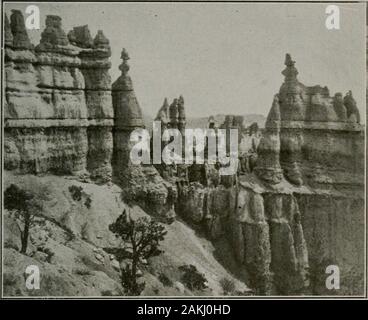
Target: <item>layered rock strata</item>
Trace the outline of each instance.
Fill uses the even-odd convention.
[[[172,221],[175,215],[174,208],[174,202],[177,196],[176,188],[168,182],[163,179],[153,165],[149,164],[142,165],[133,163],[130,157],[131,151],[135,143],[131,139],[131,133],[135,130],[144,129],[142,112],[135,94],[132,81],[128,73],[129,69],[128,61],[130,57],[124,48],[121,54],[122,64],[118,67],[121,71],[121,76],[112,84],[112,97],[114,112],[114,128],[113,141],[114,147],[113,162],[113,173],[114,181],[123,188],[123,195],[125,200],[138,203],[148,212],[167,221]]]
[[[5,155],[4,164],[6,169],[18,171],[22,173],[41,173],[50,172],[58,174],[69,174],[84,173],[96,181],[109,181],[111,176],[112,136],[113,114],[111,99],[111,81],[108,72],[110,65],[109,58],[111,54],[108,41],[100,30],[90,46],[82,45],[83,39],[81,30],[88,31],[87,25],[74,32],[77,42],[71,44],[61,25],[61,17],[49,15],[46,19],[46,27],[41,36],[40,44],[35,47],[30,43],[21,11],[13,10],[9,23],[5,21],[5,99],[4,103],[5,137],[4,141]]]
[[[314,294],[361,294],[363,289],[364,262],[361,254],[364,249],[364,128],[359,124],[360,116],[350,90],[343,99],[340,93],[330,98],[327,87],[306,87],[297,80],[298,73],[290,56],[286,55],[286,68],[283,72],[285,80],[274,100],[266,124],[266,128],[258,149],[258,158],[255,171],[261,180],[249,185],[250,177],[240,179],[237,210],[235,214],[233,227],[234,245],[237,249],[239,259],[254,274],[253,279],[261,279],[259,285],[271,279],[278,293],[292,293],[308,292]],[[338,266],[343,280],[340,291],[330,291],[325,287],[326,269],[330,265]],[[251,205],[254,201],[254,193],[258,194],[256,207]],[[256,247],[260,252],[252,254]]]
[[[122,188],[124,199],[136,202],[151,214],[171,220],[177,211],[186,221],[205,227],[211,239],[227,238],[230,242],[239,265],[248,271],[250,283],[262,294],[298,294],[302,293],[323,294],[361,294],[363,289],[364,249],[364,131],[357,106],[350,90],[344,97],[340,92],[331,97],[327,87],[302,85],[297,78],[298,72],[290,56],[286,55],[283,85],[274,98],[261,141],[251,138],[246,150],[258,150],[251,163],[250,159],[238,173],[241,176],[219,176],[219,165],[202,164],[165,166],[135,165],[131,162],[130,152],[133,145],[130,139],[131,132],[143,127],[142,113],[129,75],[128,54],[124,49],[122,53],[121,75],[112,86],[109,74],[111,52],[108,40],[100,30],[93,39],[87,26],[76,27],[67,34],[63,31],[59,16],[47,16],[45,29],[37,46],[33,46],[29,39],[21,12],[14,9],[9,21],[6,15],[4,20],[5,68],[4,131],[4,169],[20,173],[35,173],[74,174],[91,177],[96,182],[106,182],[112,178]],[[186,121],[183,96],[169,104],[166,99],[156,119],[162,122],[162,128],[178,128],[184,137]],[[340,269],[342,290],[329,292],[324,285],[327,265],[337,265]],[[221,127],[225,129],[237,128],[244,133],[243,118],[228,116]],[[242,145],[244,134],[237,141]]]
[[[258,149],[259,157],[256,170],[259,177],[271,183],[277,184],[284,177],[293,184],[299,186],[305,184],[326,188],[332,185],[362,186],[363,182],[362,175],[364,168],[364,128],[359,124],[360,116],[356,103],[350,90],[343,99],[341,93],[336,93],[332,98],[327,87],[316,86],[308,87],[304,85],[297,80],[298,71],[295,67],[295,63],[288,54],[285,61],[286,68],[283,72],[285,80],[275,98],[267,120],[265,133]]]
[[[236,198],[236,190],[235,186],[237,181],[236,174],[231,176],[220,176],[219,172],[220,164],[209,164],[206,156],[207,150],[205,142],[204,151],[204,161],[201,163],[196,163],[194,156],[194,164],[180,164],[176,163],[168,165],[164,163],[155,166],[165,180],[176,186],[177,192],[177,198],[175,202],[175,210],[180,216],[193,225],[204,227],[210,239],[216,239],[224,235],[226,231],[226,221],[231,211],[235,209],[234,205]],[[181,96],[169,104],[166,97],[162,106],[158,111],[155,121],[160,121],[162,130],[169,129],[179,129],[183,138],[183,146],[185,143],[185,139],[190,138],[185,136],[185,130],[186,124],[184,98]],[[196,139],[193,142],[193,155],[195,155],[195,147]],[[215,129],[215,134],[217,129],[210,125],[210,129]],[[162,148],[166,145],[163,141]]]
[[[240,180],[235,210],[231,214],[228,222],[231,231],[229,239],[233,245],[238,262],[245,267],[250,276],[250,283],[261,294],[303,294],[309,285],[308,278],[308,251],[301,221],[301,214],[297,200],[290,189],[285,189],[281,192],[273,192],[253,178],[242,176]]]

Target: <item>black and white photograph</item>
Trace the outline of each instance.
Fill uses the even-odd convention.
[[[75,298],[109,299],[156,298],[164,299],[193,298],[251,299],[258,298],[366,298],[366,122],[367,30],[365,2],[105,2],[2,2],[2,62],[1,126],[2,130],[1,297],[6,299]]]

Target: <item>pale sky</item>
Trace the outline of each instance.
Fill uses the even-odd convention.
[[[365,109],[365,29],[365,4],[340,4],[340,30],[327,30],[325,26],[327,4],[313,3],[172,3],[70,3],[39,3],[41,18],[41,30],[32,30],[28,32],[33,43],[37,45],[47,14],[57,14],[62,18],[63,28],[66,33],[75,26],[88,24],[93,38],[100,28],[109,39],[112,49],[112,63],[111,74],[113,81],[119,76],[120,52],[124,46],[130,54],[130,72],[138,100],[144,113],[155,116],[165,97],[170,100],[182,94],[185,100],[187,116],[204,116],[221,113],[244,114],[255,113],[268,115],[274,94],[278,92],[283,80],[284,58],[287,52],[291,54],[299,71],[299,80],[306,85],[327,85],[332,96],[335,92],[345,93],[351,89],[364,119]],[[25,15],[25,9],[30,3],[3,4],[8,15],[13,8],[21,9]]]

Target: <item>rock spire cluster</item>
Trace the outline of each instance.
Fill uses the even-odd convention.
[[[161,121],[162,125],[166,128],[174,128],[178,129],[183,135],[186,125],[186,120],[184,100],[183,96],[179,96],[179,98],[175,98],[169,106],[167,98],[165,98],[162,106],[159,110],[157,115],[155,119],[157,121]]]
[[[10,18],[10,22],[11,36],[10,35],[9,30],[7,30],[7,25],[6,21],[8,20],[6,16],[5,20],[5,35],[6,43],[17,49],[31,49],[34,47],[31,43],[26,29],[23,15],[20,10],[13,10]],[[11,38],[12,41],[10,45]]]

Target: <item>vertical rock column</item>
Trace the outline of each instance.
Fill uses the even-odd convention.
[[[186,120],[185,109],[184,104],[184,100],[183,96],[180,96],[178,100],[178,128],[184,138],[185,134]],[[184,143],[184,139],[183,138],[183,141]]]
[[[294,120],[299,121],[305,119],[306,113],[306,108],[303,101],[302,92],[300,85],[297,79],[298,71],[295,67],[295,61],[292,60],[290,55],[286,53],[285,64],[286,68],[281,72],[285,77],[284,82],[280,89],[279,96],[281,108],[280,107],[281,120]],[[285,129],[281,129],[280,136],[280,157],[281,165],[284,171],[285,177],[291,182],[297,185],[301,185],[303,182],[298,163],[300,162],[301,152],[301,138],[298,132]]]
[[[114,143],[113,166],[113,175],[115,182],[122,187],[124,199],[129,202],[138,202],[141,207],[149,213],[165,220],[171,221],[175,215],[174,208],[174,202],[177,196],[175,186],[171,185],[163,180],[153,165],[145,164],[134,164],[130,158],[130,153],[134,143],[130,141],[130,134],[136,129],[144,127],[143,123],[142,112],[137,100],[133,87],[132,81],[128,73],[129,67],[128,63],[129,57],[124,48],[121,54],[122,64],[118,67],[121,71],[121,76],[112,84],[112,95],[114,111],[114,130],[113,139]]]
[[[4,29],[4,40],[5,50],[4,58],[5,80],[5,93],[3,110],[4,118],[4,169],[11,170],[19,169],[24,164],[20,149],[24,146],[19,137],[24,132],[18,127],[13,127],[14,123],[9,125],[8,121],[16,122],[18,118],[26,113],[19,106],[23,97],[30,98],[33,94],[22,93],[23,89],[28,91],[30,88],[35,89],[36,76],[33,64],[37,59],[27,33],[22,12],[18,10],[12,10],[9,24],[8,18],[5,14]],[[36,102],[28,99],[31,108]],[[19,68],[16,67],[19,61],[23,67]]]
[[[250,284],[257,289],[260,294],[301,294],[309,284],[307,279],[308,271],[308,253],[301,222],[301,215],[297,201],[292,194],[266,192],[262,189],[252,189],[240,183],[237,200],[236,209],[230,213],[229,220],[231,230],[230,235],[237,261],[244,265],[250,276]]]
[[[292,194],[280,194],[266,193],[264,196],[264,203],[265,211],[270,231],[271,259],[271,263],[270,268],[274,275],[273,279],[273,283],[278,294],[300,294],[309,284],[307,280],[308,262],[308,253],[301,222],[301,215],[299,210],[298,203]]]
[[[275,95],[270,113],[269,114],[266,123],[266,129],[264,134],[257,149],[258,157],[256,166],[254,170],[257,175],[262,179],[272,184],[276,184],[280,182],[283,177],[283,173],[281,168],[279,159],[280,147],[280,121],[281,123],[280,110],[279,99],[278,95]]]
[[[111,54],[108,41],[100,30],[94,40],[91,37],[87,26],[74,28],[67,36],[62,28],[61,17],[49,14],[46,18],[46,28],[42,31],[40,43],[34,48],[28,38],[22,13],[18,10],[13,10],[10,23],[5,17],[5,63],[6,97],[4,107],[5,129],[5,169],[27,173],[36,173],[71,174],[84,177],[90,175],[94,181],[106,182],[111,178],[112,137],[113,113],[111,94],[111,82],[108,70],[110,66],[109,58]]]
[[[238,194],[236,210],[230,215],[230,219],[233,232],[233,244],[237,252],[236,256],[239,261],[243,263],[250,276],[251,285],[257,289],[259,294],[270,294],[272,286],[272,281],[270,269],[271,259],[270,234],[269,226],[266,220],[263,198],[261,194],[257,193],[250,189],[241,187]]]
[[[118,67],[121,71],[121,76],[112,84],[112,97],[114,112],[114,151],[113,166],[114,176],[119,184],[125,184],[129,183],[129,177],[132,171],[140,170],[140,166],[135,166],[131,163],[129,155],[132,145],[130,141],[130,135],[133,130],[137,128],[143,128],[143,123],[142,112],[137,100],[134,90],[131,78],[128,74],[129,69],[128,60],[130,59],[128,54],[124,48],[121,54],[122,64]]]
[[[5,122],[5,168],[9,170],[17,170],[24,173],[32,173],[51,172],[61,174],[69,174],[84,171],[86,164],[87,143],[86,132],[86,108],[83,90],[84,86],[83,77],[78,69],[80,62],[78,58],[78,49],[69,45],[68,40],[61,26],[61,17],[51,15],[46,17],[46,28],[42,31],[40,44],[34,49],[29,41],[21,12],[13,9],[10,26],[13,39],[12,43],[7,30],[6,52],[5,57],[6,101],[4,110]]]
[[[81,69],[85,82],[85,95],[89,125],[87,130],[88,140],[87,168],[93,180],[102,183],[111,180],[112,174],[112,169],[111,164],[113,148],[112,131],[114,113],[113,111],[111,93],[111,78],[109,74],[109,70],[111,66],[109,59],[111,52],[109,41],[100,29],[93,40],[87,26],[81,26],[73,29],[68,35],[70,41],[82,49],[79,55],[81,62]]]
[[[11,30],[10,24],[7,15],[5,15],[4,24],[4,42],[5,46],[10,46],[10,48],[13,44],[13,36]]]
[[[86,169],[86,157],[88,148],[87,139],[87,128],[88,124],[86,120],[87,114],[84,92],[84,79],[79,69],[80,65],[80,61],[78,57],[79,50],[71,45],[62,27],[62,21],[60,17],[55,15],[48,15],[46,18],[46,26],[41,35],[40,43],[36,48],[38,63],[37,67],[39,79],[38,87],[41,88],[46,96],[42,99],[47,102],[51,101],[51,113],[50,118],[47,122],[45,130],[46,134],[49,138],[47,148],[44,156],[47,161],[49,166],[48,170],[54,173],[63,174],[84,174]],[[43,114],[38,118],[48,118],[47,114]],[[40,105],[40,110],[47,110]]]

